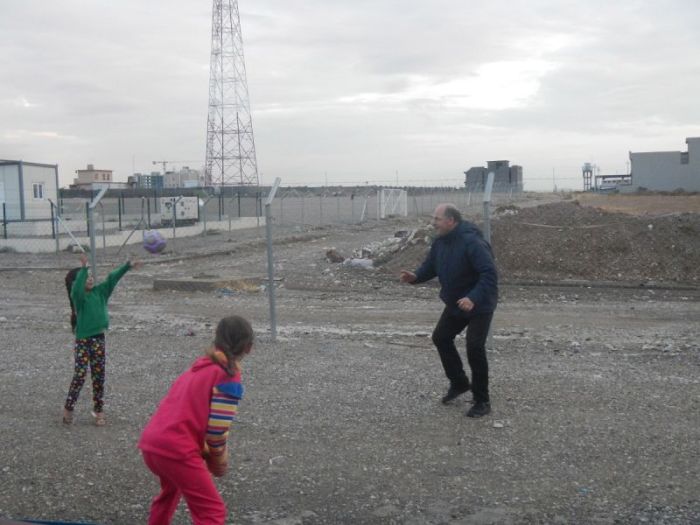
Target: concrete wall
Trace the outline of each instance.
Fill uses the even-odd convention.
[[[634,192],[642,188],[653,191],[674,191],[680,189],[689,192],[700,191],[700,138],[689,138],[685,140],[688,145],[688,153],[679,151],[669,152],[654,152],[630,153],[632,184],[628,186],[621,186],[617,188],[623,193]]]

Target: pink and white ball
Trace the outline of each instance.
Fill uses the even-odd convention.
[[[145,250],[153,254],[157,254],[162,252],[165,248],[167,243],[164,237],[159,232],[155,230],[145,232],[143,240],[143,246]]]

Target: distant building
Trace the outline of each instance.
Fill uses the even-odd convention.
[[[58,202],[58,170],[56,165],[10,160],[0,160],[0,219],[3,207],[6,220],[28,221],[51,218],[51,207],[48,199]]]
[[[163,187],[168,188],[187,188],[200,187],[204,185],[202,175],[198,170],[191,169],[186,166],[177,171],[172,171],[166,172],[163,176]]]
[[[612,175],[595,175],[595,184],[593,191],[601,192],[612,191],[624,191],[624,187],[629,187],[632,183],[631,175],[627,174],[616,174]]]
[[[493,172],[495,176],[493,188],[494,192],[523,192],[522,167],[517,165],[509,166],[509,160],[498,160],[496,161],[488,161],[486,167],[473,167],[465,172],[465,186],[468,191],[472,191],[479,192],[484,191],[486,185],[488,173]]]
[[[95,169],[92,164],[88,164],[86,169],[82,170],[76,170],[77,178],[75,178],[70,188],[91,189],[95,189],[101,186],[108,185],[112,182],[112,170],[105,170]]]
[[[621,186],[629,186],[631,183],[631,176],[628,174],[620,174],[608,175],[600,174],[600,168],[596,165],[587,162],[582,166],[583,184],[584,191],[608,192],[609,191],[619,191]],[[597,172],[594,177],[594,170]]]
[[[634,192],[644,189],[652,191],[669,191],[682,190],[688,192],[700,191],[700,137],[686,138],[687,152],[674,151],[668,152],[649,152],[629,153],[631,165],[631,184],[627,186],[621,186],[617,189],[622,192]]]
[[[129,183],[131,187],[152,189],[159,190],[163,189],[164,185],[164,177],[158,172],[153,172],[150,174],[146,174],[136,173],[129,177]]]

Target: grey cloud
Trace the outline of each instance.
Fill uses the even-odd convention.
[[[661,5],[634,0],[581,2],[548,0],[475,2],[368,0],[302,0],[292,3],[279,0],[239,0],[251,101],[260,166],[265,173],[286,173],[299,179],[325,170],[364,180],[398,171],[417,180],[428,174],[458,182],[467,165],[510,156],[536,174],[575,169],[584,160],[623,167],[628,150],[664,141],[682,149],[684,135],[700,122],[700,107],[691,99],[700,89],[700,72],[695,58],[700,50],[700,3],[689,0],[672,0]],[[89,161],[112,170],[123,181],[132,169],[151,170],[154,158],[203,158],[207,100],[211,2],[198,0],[149,1],[4,0],[0,29],[0,65],[5,73],[0,88],[0,138],[20,129],[27,144],[0,144],[3,154],[60,163],[63,173],[71,173]],[[454,104],[455,93],[431,92],[429,88],[460,79],[473,79],[484,64],[540,60],[550,68],[537,77],[537,91],[521,106],[493,111]],[[10,104],[24,96],[34,107]],[[418,77],[424,89],[412,90]],[[69,139],[74,148],[57,147]]]

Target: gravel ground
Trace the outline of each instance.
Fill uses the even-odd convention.
[[[0,366],[0,439],[7,445],[0,450],[0,517],[81,520],[104,524],[143,524],[157,485],[134,447],[141,429],[172,381],[210,342],[214,325],[223,314],[240,313],[250,318],[259,335],[255,350],[243,364],[247,394],[231,437],[232,471],[218,483],[230,511],[230,522],[290,524],[358,523],[363,524],[700,523],[700,290],[687,278],[684,286],[639,286],[635,282],[573,286],[538,281],[536,287],[506,277],[489,347],[493,414],[478,421],[465,418],[469,395],[446,407],[438,402],[447,385],[429,337],[440,310],[435,286],[401,286],[392,272],[360,270],[326,262],[324,255],[329,246],[347,254],[369,242],[383,240],[411,224],[408,220],[371,226],[292,232],[275,248],[278,336],[271,340],[267,295],[255,291],[154,292],[154,278],[206,275],[230,278],[265,274],[266,254],[258,232],[239,233],[230,241],[223,236],[205,258],[201,240],[179,241],[182,258],[151,258],[141,271],[128,274],[111,299],[112,329],[108,336],[107,427],[97,428],[90,423],[90,387],[84,388],[72,427],[62,426],[59,415],[72,370],[68,309],[62,281],[65,270],[7,270],[14,265],[61,268],[71,266],[75,257],[32,258],[19,254],[4,254],[0,276],[0,323],[3,335]],[[189,523],[184,506],[173,523]]]

